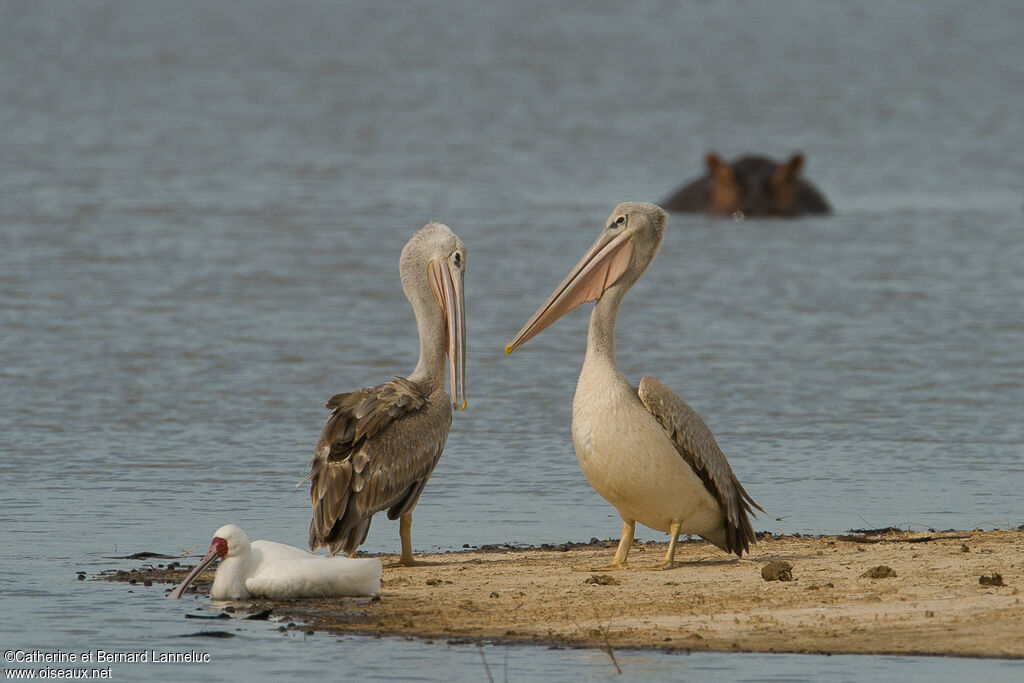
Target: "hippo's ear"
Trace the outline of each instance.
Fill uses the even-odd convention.
[[[786,177],[793,180],[801,171],[805,162],[805,158],[803,154],[797,151],[781,168]]]
[[[718,171],[728,165],[714,152],[712,151],[707,153],[705,160],[706,166],[709,172],[713,175]]]

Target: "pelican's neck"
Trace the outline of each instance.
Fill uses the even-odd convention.
[[[418,299],[413,305],[419,335],[420,347],[418,363],[407,379],[423,385],[428,395],[444,385],[445,373],[447,331],[439,306],[430,294],[429,300]]]
[[[615,346],[615,328],[619,307],[626,289],[613,284],[598,300],[593,309],[590,320],[587,346],[584,365],[591,365],[597,363],[604,364],[616,367],[614,354]]]

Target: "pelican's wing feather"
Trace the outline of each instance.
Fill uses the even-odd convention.
[[[417,383],[396,377],[383,384],[333,396],[326,404],[333,411],[323,430],[311,463],[310,494],[313,513],[309,537],[309,548],[328,547],[333,555],[341,550],[350,555],[364,541],[373,514],[385,508],[392,520],[411,510],[441,455],[451,422],[451,402],[442,390],[428,395]]]
[[[673,391],[653,377],[645,376],[641,380],[638,392],[639,399],[665,430],[678,452],[700,478],[706,488],[719,503],[725,515],[726,549],[740,556],[755,539],[748,514],[753,514],[753,507],[763,512],[741,485],[707,425],[689,405]]]

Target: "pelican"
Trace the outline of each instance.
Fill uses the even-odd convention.
[[[313,555],[303,550],[279,543],[260,540],[250,542],[244,531],[234,524],[223,525],[216,531],[208,551],[197,566],[167,597],[181,598],[189,584],[208,566],[218,559],[222,560],[215,576],[210,595],[213,600],[237,600],[259,597],[280,599],[369,595],[380,591],[381,561],[375,558],[362,559],[334,558]]]
[[[671,535],[668,551],[659,568],[672,569],[679,533],[697,534],[722,549],[740,556],[756,541],[747,513],[753,514],[752,506],[762,511],[740,484],[706,424],[686,402],[653,377],[645,376],[635,388],[615,365],[614,336],[617,313],[624,295],[649,266],[662,242],[667,214],[655,204],[630,202],[617,205],[596,242],[505,349],[508,354],[571,310],[584,303],[597,300],[591,315],[586,353],[573,402],[572,435],[579,464],[590,485],[617,509],[623,520],[622,535],[610,569],[625,569],[637,522]]]
[[[464,383],[465,361],[464,277],[466,265],[466,246],[445,224],[431,222],[415,233],[402,250],[399,266],[403,289],[414,310],[420,340],[419,361],[408,378],[396,377],[382,384],[332,396],[325,405],[332,410],[316,446],[309,475],[312,512],[308,543],[311,550],[326,546],[332,555],[341,551],[350,556],[365,540],[373,514],[386,509],[389,520],[400,519],[401,565],[414,565],[411,542],[412,512],[441,455],[452,419],[452,410],[466,408]],[[446,354],[450,365],[450,398],[444,387]]]

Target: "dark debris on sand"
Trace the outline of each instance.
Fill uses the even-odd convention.
[[[620,581],[609,575],[604,575],[594,574],[584,581],[583,583],[587,585],[599,585],[603,586],[620,585]]]
[[[890,578],[894,578],[898,576],[897,572],[891,567],[887,565],[879,565],[864,572],[861,576],[863,578],[875,579]]]
[[[979,577],[979,584],[987,586],[1004,586],[1006,585],[1001,574],[997,572],[994,572],[990,575],[983,575]]]
[[[766,581],[780,581],[784,582],[793,580],[792,571],[792,565],[785,561],[773,560],[764,566],[761,570],[762,579]]]

